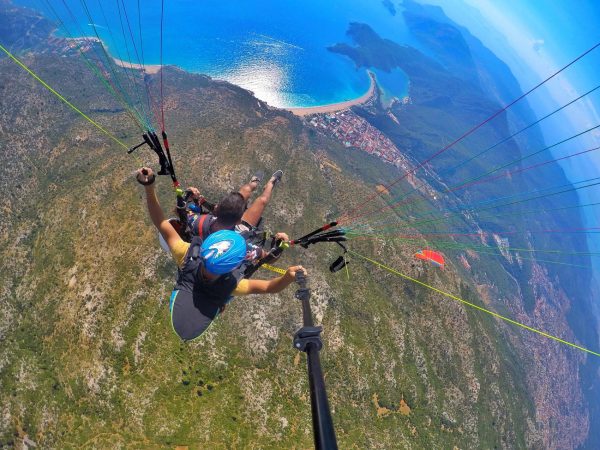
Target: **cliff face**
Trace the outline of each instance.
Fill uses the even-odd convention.
[[[435,61],[415,50],[381,38],[366,24],[351,24],[348,33],[356,45],[338,44],[329,50],[349,56],[360,67],[374,67],[384,70],[402,68],[411,80],[410,103],[393,105],[387,113],[371,107],[358,112],[369,122],[385,132],[399,148],[417,161],[422,161],[442,148],[451,140],[502,108],[495,98],[512,100],[520,95],[516,81],[506,66],[472,37],[451,24],[439,9],[432,10],[406,1],[404,15],[410,29],[436,57]],[[508,243],[496,241],[501,267],[480,267],[488,262],[468,252],[459,256],[463,266],[479,286],[488,286],[483,291],[486,301],[500,310],[505,309],[525,322],[596,347],[597,338],[592,317],[590,284],[591,268],[572,268],[534,262],[527,253],[502,250]],[[590,412],[594,421],[597,414],[593,397],[585,398],[583,393],[599,382],[596,373],[598,362],[574,355],[559,355],[545,360],[543,370],[539,370],[542,354],[547,354],[549,343],[527,339],[527,343],[520,347],[530,391],[534,398],[537,424],[531,422],[527,440],[530,446],[537,442],[547,448],[572,448],[594,442],[590,429]],[[546,146],[538,129],[516,140],[509,140],[492,152],[465,165],[461,162],[535,119],[526,103],[509,115],[504,115],[435,159],[417,174],[444,189],[526,156],[530,150]],[[550,224],[557,227],[582,226],[581,216],[568,211],[550,214],[545,211],[579,204],[576,195],[570,194],[564,197],[542,200],[517,209],[526,212],[539,208],[537,216],[522,216],[499,209],[493,214],[473,214],[473,229],[509,231],[543,228]],[[449,205],[458,199],[461,204],[475,204],[486,199],[514,195],[518,198],[521,193],[547,186],[550,179],[553,185],[570,185],[561,168],[555,164],[546,171],[533,171],[524,177],[510,177],[442,196],[442,201]],[[585,239],[562,235],[559,239],[538,236],[511,234],[509,247],[529,249],[553,248],[564,252],[586,251]],[[585,255],[578,263],[568,257],[565,262],[592,266]],[[486,62],[486,70],[481,69],[481,54]],[[450,226],[455,228],[459,222],[449,219]],[[486,246],[493,242],[490,237],[482,241]],[[535,162],[552,159],[547,154]],[[524,167],[528,164],[518,163],[515,167]]]
[[[0,112],[2,165],[0,169],[0,328],[0,446],[11,446],[29,439],[42,448],[94,447],[100,448],[189,446],[193,448],[259,447],[264,448],[305,448],[312,444],[309,397],[303,357],[292,348],[292,335],[301,323],[301,311],[291,289],[277,296],[237,298],[198,344],[182,345],[170,329],[167,303],[176,267],[158,245],[132,172],[142,164],[157,165],[149,151],[128,156],[49,94],[4,57],[0,61]],[[286,253],[278,266],[299,262],[309,268],[316,321],[325,327],[322,357],[340,448],[459,448],[575,447],[585,436],[589,420],[577,374],[583,357],[570,350],[479,314],[357,259],[350,263],[350,280],[344,273],[330,274],[326,268],[339,251],[325,245]],[[291,114],[272,109],[241,88],[167,67],[165,92],[167,125],[179,178],[214,199],[237,187],[257,170],[285,169],[285,180],[278,186],[265,218],[269,228],[298,236],[351,209],[373,193],[376,185],[399,177],[396,168],[314,132]],[[509,263],[466,252],[462,264],[450,258],[445,271],[412,262],[416,244],[380,238],[352,241],[352,249],[389,265],[406,274],[570,339],[574,339],[565,318],[571,301],[542,265],[530,264],[531,310],[524,308],[523,281],[515,278],[516,259]],[[138,133],[77,58],[52,41],[38,43],[43,50],[20,56],[46,81],[126,143],[139,142]],[[168,180],[159,179],[159,195],[165,211],[174,206]],[[385,206],[385,199],[377,198],[363,208]],[[340,171],[319,164],[324,154]],[[392,189],[392,196],[411,186],[402,184]],[[385,127],[363,111],[376,126]]]

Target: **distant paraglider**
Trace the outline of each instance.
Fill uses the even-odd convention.
[[[433,265],[442,269],[444,268],[445,262],[443,255],[440,253],[435,251],[424,249],[426,250],[421,250],[414,255],[415,258],[427,261]]]

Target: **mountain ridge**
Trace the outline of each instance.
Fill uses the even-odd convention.
[[[142,195],[133,178],[133,169],[142,164],[157,164],[148,150],[132,157],[117,149],[4,58],[0,58],[0,81],[6,94],[0,101],[0,123],[11,123],[13,132],[3,136],[3,155],[8,164],[0,169],[5,185],[0,202],[5,212],[0,235],[2,320],[0,330],[4,345],[0,353],[1,406],[0,439],[3,445],[30,438],[43,447],[95,446],[108,448],[133,447],[261,445],[265,448],[311,446],[308,388],[301,357],[291,348],[291,337],[301,318],[292,290],[276,296],[235,300],[201,343],[181,346],[170,330],[165,304],[173,281],[175,266],[156,244],[156,235],[146,215]],[[325,326],[323,364],[340,445],[378,448],[443,446],[528,448],[549,442],[536,423],[536,407],[550,408],[542,414],[571,415],[567,436],[553,444],[575,445],[586,426],[586,414],[577,408],[582,395],[577,386],[537,404],[522,380],[527,376],[522,362],[544,369],[540,378],[555,377],[554,389],[569,375],[577,379],[578,354],[467,310],[355,259],[350,266],[352,280],[326,273],[326,262],[337,256],[337,250],[325,246],[285,255],[280,265],[300,261],[309,268],[317,321]],[[208,198],[216,198],[245,181],[254,169],[289,168],[265,216],[271,229],[299,235],[356,206],[356,198],[371,196],[375,183],[399,177],[396,168],[317,133],[287,112],[273,109],[239,87],[167,67],[165,93],[168,130],[180,179],[198,183]],[[39,42],[48,54],[24,53],[25,62],[75,102],[102,112],[93,115],[125,141],[139,141],[138,134],[73,54],[57,59],[51,43]],[[413,246],[378,238],[354,243],[352,247],[429,284],[439,285],[472,301],[496,296],[493,289],[452,259],[444,272],[412,263]],[[158,184],[163,209],[171,209],[173,196],[164,177]],[[324,150],[343,172],[320,168],[315,154]],[[564,368],[556,371],[539,359],[550,351]],[[404,401],[411,413],[378,415],[378,408],[397,411]],[[571,336],[559,316],[551,332]],[[68,83],[76,73],[84,90]],[[539,305],[537,321],[547,312]],[[526,321],[529,315],[521,309],[518,317]],[[151,89],[157,89],[157,78],[150,79]],[[372,206],[386,206],[379,197]],[[411,186],[401,184],[394,195]],[[545,269],[535,266],[543,280]]]

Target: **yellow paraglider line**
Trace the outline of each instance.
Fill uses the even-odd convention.
[[[596,356],[600,356],[600,353],[588,349],[573,343],[559,338],[555,336],[524,324],[484,308],[469,302],[461,298],[449,293],[436,288],[406,275],[381,263],[362,255],[348,249],[348,252],[369,262],[391,273],[413,282],[461,303],[505,321],[523,328],[560,343],[580,350]]]
[[[260,266],[260,267],[271,271],[282,275],[286,273],[286,270],[281,268],[279,268],[265,263]]]
[[[129,147],[95,121],[85,114],[50,86],[17,58],[8,50],[0,44],[0,49],[5,52],[7,56],[13,60],[17,64],[26,71],[47,89],[84,118],[122,147],[128,149]]]

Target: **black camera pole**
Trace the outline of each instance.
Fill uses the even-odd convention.
[[[313,429],[315,448],[319,450],[337,450],[336,437],[326,392],[323,374],[319,355],[322,345],[320,334],[322,330],[322,326],[314,326],[310,304],[310,291],[307,287],[307,280],[303,271],[297,271],[295,279],[299,287],[294,296],[302,302],[303,320],[303,327],[296,332],[294,338],[294,348],[307,354],[308,374],[309,378]]]

